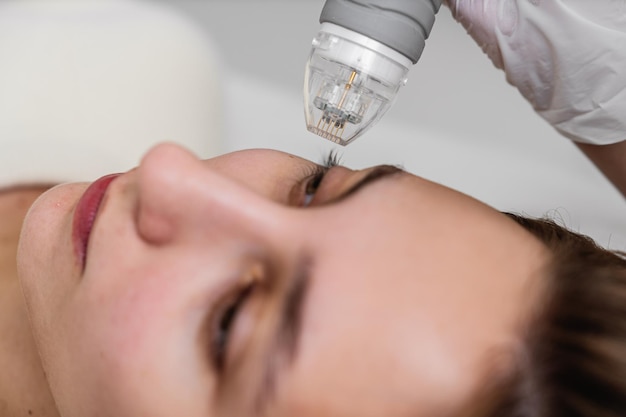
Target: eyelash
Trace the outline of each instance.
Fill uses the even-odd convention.
[[[231,331],[236,321],[238,313],[251,295],[255,288],[255,284],[249,284],[244,287],[236,288],[234,292],[228,296],[226,301],[219,307],[212,324],[211,335],[211,352],[214,366],[219,373],[223,372],[226,362]]]
[[[334,149],[330,151],[329,151],[325,158],[323,160],[322,164],[325,168],[329,169],[333,167],[340,166],[341,164],[341,155],[339,155],[338,151]]]
[[[341,165],[341,157],[335,150],[331,150],[323,160],[321,164],[315,166],[307,176],[309,178],[305,186],[305,195],[304,206],[308,206],[312,200],[324,177],[329,170],[334,167]]]

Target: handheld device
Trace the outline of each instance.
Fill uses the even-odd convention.
[[[311,52],[305,69],[304,96],[305,117],[308,130],[324,138],[345,146],[353,141],[376,123],[391,106],[401,86],[406,85],[409,68],[419,60],[441,4],[443,0],[326,0],[320,18],[321,28],[313,40]]]

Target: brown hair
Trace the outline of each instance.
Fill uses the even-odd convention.
[[[488,396],[477,415],[492,417],[611,417],[626,416],[626,258],[623,253],[606,250],[585,236],[572,232],[548,219],[531,219],[513,214],[506,214],[542,241],[552,254],[547,273],[547,296],[524,336],[522,352],[517,356],[514,369],[503,378],[492,383]]]

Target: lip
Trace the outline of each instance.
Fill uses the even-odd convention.
[[[87,188],[78,202],[74,212],[72,233],[75,252],[80,266],[84,269],[86,259],[88,242],[99,209],[105,194],[109,186],[120,174],[109,174],[95,181]]]

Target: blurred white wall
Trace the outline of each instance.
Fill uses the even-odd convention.
[[[569,227],[591,235],[603,245],[626,250],[626,202],[589,161],[567,140],[561,137],[536,115],[515,89],[507,84],[502,73],[496,69],[446,9],[442,7],[422,58],[410,73],[409,83],[401,92],[395,105],[378,125],[349,147],[341,149],[344,163],[353,168],[379,163],[403,164],[410,171],[468,193],[502,210],[509,210],[538,216],[548,214],[561,218]],[[258,147],[275,148],[316,160],[335,146],[310,134],[305,129],[301,95],[304,65],[308,55],[311,41],[319,26],[318,19],[324,0],[155,0],[181,10],[215,38],[224,60],[224,79],[227,121],[225,150]]]

